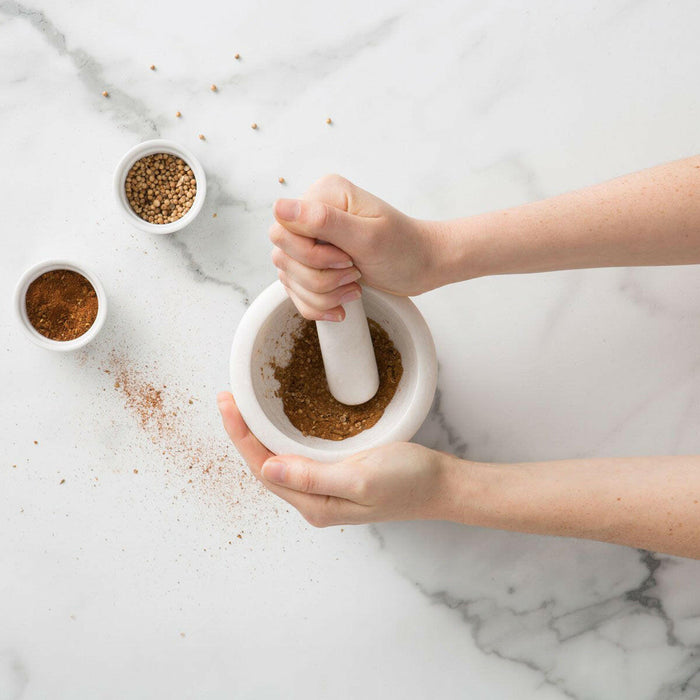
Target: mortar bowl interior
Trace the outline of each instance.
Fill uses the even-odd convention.
[[[241,414],[251,430],[266,447],[276,454],[298,454],[320,461],[337,461],[357,452],[392,442],[410,440],[423,422],[432,404],[437,381],[437,364],[434,344],[428,326],[415,305],[409,299],[395,296],[367,287],[363,287],[363,300],[367,317],[376,321],[385,329],[401,355],[403,374],[394,396],[378,423],[359,434],[341,441],[329,440],[304,435],[293,426],[284,412],[281,399],[276,395],[280,385],[274,377],[274,365],[285,366],[290,360],[293,335],[303,321],[280,282],[275,282],[258,296],[244,315],[237,329],[232,346],[230,366],[232,390]]]

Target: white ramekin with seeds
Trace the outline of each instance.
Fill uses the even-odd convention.
[[[160,234],[168,234],[179,230],[191,223],[201,210],[206,196],[206,178],[203,168],[192,152],[177,143],[163,139],[144,141],[130,149],[119,162],[114,175],[114,191],[117,202],[125,217],[132,225],[145,232]],[[188,181],[194,180],[194,187],[188,189]],[[178,159],[184,162],[184,171]],[[159,174],[163,174],[161,181],[157,180]],[[159,187],[165,187],[165,192],[160,191]]]

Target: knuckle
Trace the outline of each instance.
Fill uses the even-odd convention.
[[[310,291],[320,294],[324,294],[334,290],[336,286],[326,273],[325,275],[322,271],[318,270],[310,275],[308,287]]]
[[[306,521],[312,526],[318,528],[324,528],[331,524],[330,522],[325,514],[319,509],[314,509],[303,514]]]
[[[313,480],[312,475],[309,468],[306,464],[299,465],[298,484],[299,490],[304,492],[308,492],[312,490],[313,484]]]
[[[329,258],[329,250],[326,250],[331,246],[325,245],[315,245],[310,250],[308,256],[308,264],[316,269],[323,269],[327,268],[330,261]]]
[[[322,313],[329,311],[339,306],[339,296],[336,292],[324,295],[318,295],[318,300],[316,303],[316,308]]]
[[[271,258],[274,265],[280,270],[286,269],[286,257],[282,251],[278,247],[274,247],[271,253]]]
[[[363,477],[357,477],[353,483],[351,489],[354,498],[359,502],[363,503],[367,502],[370,490],[370,485],[367,479]]]
[[[322,313],[303,302],[300,302],[297,298],[296,305],[298,310],[303,317],[308,320],[312,321],[321,320]]]
[[[320,202],[316,202],[306,208],[304,219],[307,226],[312,229],[317,230],[322,230],[327,226],[329,218],[329,210],[328,206]]]
[[[269,238],[273,244],[278,245],[280,244],[284,237],[284,230],[278,223],[274,223],[270,228],[268,232]]]
[[[336,173],[329,173],[324,175],[316,181],[315,185],[323,189],[333,189],[343,187],[347,182],[345,178]]]

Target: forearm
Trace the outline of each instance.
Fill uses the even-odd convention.
[[[487,275],[613,266],[664,265],[700,263],[700,155],[622,177],[608,182],[531,204],[454,221],[429,223],[439,251],[436,265],[441,284]]]
[[[446,469],[444,507],[440,517],[468,524],[531,533],[593,539],[700,559],[700,456],[644,457],[609,459],[573,460],[505,465],[477,463],[448,459]]]

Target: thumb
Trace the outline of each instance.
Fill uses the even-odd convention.
[[[357,470],[352,468],[346,463],[323,463],[292,455],[285,455],[271,457],[263,463],[261,474],[265,480],[299,492],[332,496],[353,500],[358,485]]]
[[[357,243],[367,235],[367,222],[361,217],[354,215],[323,202],[317,201],[286,199],[276,200],[274,207],[274,215],[278,222],[289,231],[308,238],[316,239],[330,243],[344,251],[348,248],[353,249]]]

